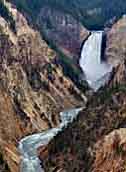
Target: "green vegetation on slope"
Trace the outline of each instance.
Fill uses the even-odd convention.
[[[60,9],[61,11],[65,11],[73,15],[76,19],[81,21],[87,28],[94,29],[99,29],[103,28],[106,22],[107,22],[114,17],[119,18],[121,15],[126,13],[126,2],[122,0],[111,0],[113,1],[105,0],[91,0],[93,1],[85,0],[61,0],[63,1],[55,0],[42,0],[44,1],[38,0],[21,0],[23,1],[17,0],[13,0],[13,1],[17,6],[19,9],[24,10],[30,14],[33,18],[37,15],[42,6],[43,6],[46,4],[54,8]]]
[[[44,166],[46,172],[51,172],[55,169],[59,170],[61,169],[66,171],[77,172],[83,171],[84,172],[88,172],[92,171],[92,165],[94,160],[93,151],[93,145],[100,139],[107,134],[114,130],[125,126],[126,122],[126,109],[124,103],[126,99],[126,86],[122,85],[119,85],[113,88],[104,89],[99,92],[90,100],[86,107],[80,114],[76,120],[62,132],[57,135],[48,145],[49,155],[46,160],[44,158]],[[100,100],[104,97],[104,101]]]
[[[22,12],[24,12],[30,16],[32,20],[32,24],[36,25],[37,29],[40,31],[43,38],[48,44],[48,45],[58,53],[60,61],[61,64],[62,62],[63,70],[64,74],[72,79],[76,84],[80,88],[84,90],[85,90],[85,82],[82,86],[82,81],[80,84],[79,79],[79,78],[81,71],[73,62],[72,59],[71,59],[64,54],[58,47],[59,46],[56,46],[54,41],[53,40],[49,40],[47,34],[42,27],[37,24],[36,23],[36,19],[40,11],[41,7],[48,5],[52,8],[58,9],[58,11],[61,7],[64,11],[67,9],[63,8],[64,3],[59,4],[59,1],[51,0],[42,0],[44,1],[39,0],[37,1],[33,0],[31,4],[31,0],[23,0],[21,1],[17,0],[13,0],[13,1],[18,9],[19,10]],[[51,22],[49,21],[47,21],[47,27],[50,28],[51,26]],[[68,12],[67,10],[66,12]]]
[[[43,38],[47,43],[50,47],[51,48],[57,52],[59,56],[60,63],[62,64],[64,75],[70,78],[71,78],[71,79],[77,86],[81,91],[85,92],[88,88],[88,86],[86,82],[84,81],[80,81],[80,79],[79,78],[81,74],[81,70],[75,66],[75,65],[71,59],[64,54],[63,53],[54,43],[53,41],[49,40],[48,39],[48,38],[45,32],[41,30],[41,35],[42,33]]]

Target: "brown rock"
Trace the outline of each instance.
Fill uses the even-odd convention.
[[[122,60],[126,59],[126,41],[125,37],[126,33],[126,18],[125,16],[121,18],[118,22],[113,25],[112,29],[108,32],[107,37],[107,43],[106,56],[109,63],[113,65],[117,65],[118,63],[122,62]]]
[[[58,56],[55,51],[52,50],[41,37],[39,33],[35,31],[28,25],[27,21],[22,14],[17,11],[17,10],[8,3],[6,5],[12,13],[14,19],[16,23],[17,34],[11,31],[8,24],[5,19],[1,20],[6,24],[4,26],[2,22],[2,30],[0,30],[0,145],[1,151],[10,168],[11,172],[19,172],[19,166],[20,158],[19,153],[17,149],[18,143],[22,137],[36,132],[40,132],[51,127],[54,127],[58,125],[60,120],[59,113],[65,109],[70,108],[77,106],[82,106],[85,102],[85,98],[76,87],[72,81],[68,78],[64,76],[62,67],[57,61]],[[73,86],[75,90],[74,94],[69,92],[69,87]],[[63,82],[59,79],[62,77],[63,78]]]
[[[126,140],[126,129],[124,128],[122,128],[114,131],[106,136],[95,145],[96,146],[96,150],[95,163],[94,161],[92,172],[99,172],[97,171],[104,172],[125,172],[126,168],[125,164],[126,158],[126,152],[125,148]]]

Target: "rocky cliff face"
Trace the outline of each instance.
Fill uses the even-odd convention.
[[[89,33],[82,25],[81,23],[74,18],[68,13],[67,13],[63,10],[61,10],[53,6],[46,5],[42,7],[38,16],[37,21],[38,25],[40,26],[47,36],[49,41],[50,39],[63,53],[69,57],[75,62],[77,62],[79,56],[80,50],[82,43],[87,37]]]
[[[115,64],[117,64],[126,58],[126,42],[125,38],[126,30],[126,16],[123,16],[118,22],[114,24],[110,30],[107,35],[107,44],[106,53],[107,59],[109,63],[117,65]]]
[[[126,26],[125,17],[124,17],[116,23],[108,33],[107,38],[106,56],[109,63],[113,65],[114,67],[109,83],[88,100],[87,106],[80,114],[78,118],[71,126],[67,128],[61,133],[46,147],[42,148],[39,152],[40,159],[45,160],[44,162],[45,170],[51,172],[56,171],[75,172],[106,171],[111,171],[115,172],[120,171],[122,172],[125,171],[125,138],[124,140],[126,121],[126,86],[126,68],[125,61],[126,57],[125,50],[125,30]],[[61,138],[63,138],[62,143]]]
[[[59,116],[59,112],[65,109],[83,105],[86,99],[84,95],[83,96],[70,79],[64,76],[62,67],[58,60],[59,58],[55,51],[49,48],[45,41],[41,37],[39,33],[31,28],[22,14],[17,11],[10,3],[5,3],[6,7],[8,8],[12,15],[15,22],[16,33],[12,31],[8,23],[4,17],[0,17],[0,95],[1,99],[0,104],[0,146],[3,157],[7,162],[11,171],[14,172],[18,172],[19,170],[20,157],[17,149],[18,141],[24,136],[34,132],[38,132],[54,126],[58,125],[60,120]]]
[[[26,1],[12,0],[12,3],[16,5],[16,6],[27,18],[30,24],[38,29],[43,37],[51,48],[53,48],[59,55],[59,60],[63,67],[63,70],[66,75],[71,78],[74,83],[80,88],[84,90],[83,87],[87,87],[86,83],[80,83],[79,80],[81,72],[82,72],[79,66],[80,49],[81,49],[82,42],[88,37],[89,33],[89,31],[82,25],[80,20],[68,10],[62,6],[64,2],[59,3],[58,1],[52,0],[34,1],[31,3],[30,1]]]
[[[17,149],[18,141],[23,137],[29,134],[47,129],[58,125],[60,121],[59,112],[67,109],[84,105],[86,101],[86,97],[82,94],[68,77],[64,76],[62,65],[58,54],[48,46],[44,39],[48,38],[53,46],[59,53],[59,51],[66,55],[76,64],[79,47],[88,34],[87,30],[69,14],[69,15],[62,11],[56,10],[47,6],[42,7],[37,18],[37,22],[39,29],[43,27],[41,35],[44,34],[43,39],[40,34],[29,26],[24,16],[20,13],[9,3],[4,3],[13,16],[16,31],[14,32],[4,17],[0,17],[0,95],[1,99],[0,104],[0,151],[9,166],[11,172],[19,172],[20,155]],[[121,151],[121,156],[113,156],[116,151],[121,148],[124,154],[126,146],[122,147],[122,137],[124,136],[122,130],[118,130],[117,143],[114,145],[115,140],[112,131],[125,126],[126,120],[125,109],[126,101],[126,90],[125,86],[126,82],[125,73],[126,75],[125,54],[125,26],[126,20],[124,16],[119,22],[114,25],[107,35],[107,42],[106,55],[108,62],[115,65],[109,84],[89,99],[86,108],[80,114],[77,120],[62,132],[46,147],[39,148],[39,158],[44,161],[44,167],[47,172],[56,172],[60,171],[71,172],[80,172],[97,171],[98,169],[111,171],[112,163],[119,160],[118,171],[122,169],[125,158]],[[104,157],[112,156],[112,160],[107,168],[108,159],[104,161]],[[106,154],[106,148],[109,138],[113,139],[108,148],[108,154]],[[104,152],[104,156],[102,156],[97,148]],[[101,145],[99,140],[104,143]],[[109,149],[114,146],[113,150]],[[5,161],[3,167],[0,167],[4,169]]]
[[[41,149],[40,154],[40,159],[44,160],[44,164],[46,172],[59,171],[72,172],[76,171],[77,172],[81,172],[81,171],[85,172],[96,171],[101,167],[100,169],[104,171],[107,169],[108,171],[112,171],[112,166],[110,165],[104,168],[104,163],[110,162],[111,165],[115,157],[113,155],[113,159],[109,159],[105,153],[106,156],[102,158],[98,157],[100,151],[104,152],[104,147],[98,147],[95,155],[95,149],[96,151],[95,145],[99,140],[103,141],[103,137],[113,131],[113,130],[125,127],[126,119],[125,111],[126,113],[125,105],[126,99],[125,88],[120,88],[109,90],[105,92],[105,90],[102,92],[97,94],[94,98],[89,101],[86,109],[81,112],[79,117],[71,126],[67,128],[61,133],[49,144],[47,148]],[[104,160],[103,164],[99,164],[103,158],[108,158],[108,159]],[[120,164],[119,167],[119,171],[124,166]],[[120,159],[119,155],[117,158]],[[100,149],[98,152],[98,148]],[[108,150],[105,151],[109,151],[109,147]],[[99,158],[99,162],[98,159]]]
[[[110,30],[109,30],[107,34],[107,38],[105,54],[107,60],[109,64],[112,64],[114,66],[111,78],[109,83],[111,86],[119,84],[124,84],[126,79],[126,68],[125,64],[126,60],[126,42],[125,38],[126,30],[126,18],[124,15],[118,22],[114,24]]]
[[[126,130],[125,128],[121,128],[121,129],[116,130],[112,132],[96,143],[95,147],[96,151],[96,156],[95,161],[93,165],[93,172],[101,171],[102,172],[106,171],[110,171],[111,168],[111,172],[119,172],[117,171],[125,172],[126,168],[125,159],[126,161],[126,139],[125,141]]]

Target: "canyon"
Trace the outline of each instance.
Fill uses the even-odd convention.
[[[41,146],[46,146],[54,137],[58,135],[59,132],[62,132],[63,128],[65,127],[65,128],[73,122],[73,120],[77,118],[77,116],[82,109],[83,108],[79,109],[73,109],[65,112],[61,112],[60,114],[61,118],[61,122],[58,128],[54,128],[41,133],[39,133],[26,137],[20,141],[19,145],[19,149],[22,155],[21,166],[21,171],[23,172],[27,171],[28,172],[35,172],[36,170],[39,172],[44,171],[45,170],[41,168],[43,167],[43,162],[41,162],[41,166],[40,167],[40,162],[37,156],[37,149]],[[82,50],[82,56],[80,60],[80,67],[82,63],[82,70],[83,68],[86,76],[86,73],[88,77],[88,73],[84,70],[89,69],[93,68],[95,69],[90,71],[89,76],[94,75],[94,78],[96,75],[95,81],[93,77],[90,77],[90,81],[95,83],[95,85],[91,85],[95,91],[100,87],[101,87],[100,82],[103,86],[105,83],[109,78],[108,72],[110,74],[111,72],[108,66],[108,69],[107,66],[108,64],[104,62],[104,64],[101,63],[101,54],[102,36],[102,32],[93,32],[87,41],[86,43],[85,41],[84,47]],[[92,51],[95,51],[94,52],[94,58],[90,59],[92,54]],[[83,56],[84,52],[85,54],[84,59]],[[91,36],[91,41],[89,40],[90,38]],[[85,79],[89,82],[87,78]],[[96,48],[93,46],[96,45]],[[92,50],[91,52],[90,49]],[[105,76],[107,75],[108,77]]]
[[[60,122],[60,118],[59,113],[64,110],[75,107],[79,107],[84,105],[86,101],[86,97],[75,85],[71,80],[71,79],[64,75],[63,71],[63,67],[59,61],[59,55],[55,51],[51,49],[48,45],[41,37],[40,33],[32,28],[28,23],[24,16],[14,7],[10,3],[6,2],[6,6],[9,10],[13,17],[15,24],[16,33],[14,33],[9,24],[4,17],[0,17],[0,85],[0,95],[1,99],[0,104],[1,109],[0,112],[0,137],[1,139],[0,144],[0,148],[3,158],[9,167],[10,171],[15,172],[19,172],[20,167],[19,166],[21,157],[18,148],[18,144],[21,139],[27,135],[43,131],[43,130],[58,126]]]
[[[53,172],[94,172],[99,171],[125,172],[125,145],[126,107],[126,90],[125,86],[126,82],[126,43],[125,39],[126,29],[126,19],[125,15],[113,24],[111,28],[106,28],[102,31],[90,31],[83,26],[82,22],[75,17],[68,10],[61,10],[48,3],[44,4],[33,19],[29,13],[22,8],[20,9],[16,2],[4,1],[1,7],[5,10],[0,17],[0,108],[0,171],[5,172],[32,172],[36,171]],[[103,40],[103,34],[105,34],[105,44],[102,48]]]
[[[105,54],[106,60],[108,64],[113,65],[113,69],[110,76],[109,81],[92,96],[88,100],[86,107],[79,114],[77,119],[69,126],[62,132],[58,135],[46,146],[41,148],[40,153],[40,158],[43,162],[46,172],[61,171],[66,172],[71,171],[82,172],[80,171],[87,172],[106,171],[119,172],[117,171],[125,172],[126,168],[125,163],[125,141],[124,136],[126,132],[125,127],[126,118],[125,103],[126,102],[125,95],[126,74],[125,57],[125,44],[124,46],[125,23],[126,19],[124,15],[112,28],[112,29],[108,31]],[[119,31],[119,37],[114,38]],[[120,51],[117,53],[116,49],[119,48],[120,45]],[[94,74],[92,67],[90,73]],[[97,65],[101,63],[96,62]]]

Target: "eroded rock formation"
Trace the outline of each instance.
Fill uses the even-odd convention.
[[[58,125],[60,120],[59,116],[59,112],[65,109],[70,108],[77,106],[82,106],[85,102],[86,98],[77,88],[70,79],[64,76],[62,67],[59,62],[57,53],[48,47],[47,43],[41,38],[39,33],[31,28],[22,14],[17,11],[10,3],[5,3],[6,7],[8,8],[12,15],[15,23],[16,32],[13,32],[5,18],[0,17],[0,37],[0,105],[0,146],[3,157],[9,165],[11,172],[19,172],[19,168],[20,158],[17,148],[19,140],[23,137],[27,135],[32,133],[41,131]]]

